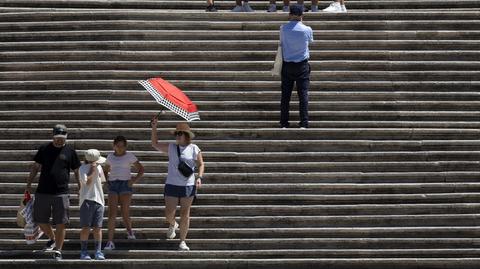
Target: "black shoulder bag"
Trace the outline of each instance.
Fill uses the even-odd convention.
[[[178,169],[183,176],[187,178],[191,178],[190,177],[194,172],[194,170],[183,161],[182,161],[180,152],[180,148],[177,144],[177,153],[179,161],[178,168]]]

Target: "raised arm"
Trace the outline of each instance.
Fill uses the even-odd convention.
[[[152,147],[161,152],[168,153],[168,143],[158,143],[158,138],[157,131],[158,119],[156,115],[152,120],[151,123],[152,130],[151,131],[151,141]]]

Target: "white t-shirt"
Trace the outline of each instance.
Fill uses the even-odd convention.
[[[127,181],[131,179],[131,171],[133,164],[137,162],[138,160],[135,155],[127,151],[123,156],[117,156],[113,154],[115,153],[110,153],[107,157],[106,164],[110,166],[110,170],[109,181],[121,180],[122,181]]]
[[[177,146],[174,142],[169,144],[168,153],[169,158],[168,167],[168,173],[166,183],[167,184],[179,186],[191,186],[195,185],[195,175],[193,174],[188,178],[183,176],[178,169],[179,160],[177,152]],[[198,155],[201,151],[197,145],[193,144],[190,144],[184,147],[180,146],[181,159],[189,166],[193,169],[197,168],[196,167],[196,163]]]
[[[87,185],[87,178],[92,164],[84,164],[79,168],[80,180],[80,184],[81,186],[79,194],[80,206],[83,204],[84,200],[89,200],[94,201],[102,205],[105,205],[102,183],[106,181],[102,167],[99,165],[97,165],[97,168],[93,175],[94,177],[92,183],[89,185]]]

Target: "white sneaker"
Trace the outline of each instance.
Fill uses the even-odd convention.
[[[288,12],[286,13],[290,12],[289,6],[284,6],[282,10],[284,12]]]
[[[322,10],[325,12],[330,12],[334,13],[338,12],[342,12],[342,9],[340,3],[336,2],[334,2],[330,4],[330,6]]]
[[[342,12],[346,13],[347,11],[346,6],[345,5],[341,5],[341,8]]]
[[[231,12],[244,12],[244,10],[242,6],[238,6],[238,4],[236,7],[231,10]]]
[[[248,2],[246,2],[243,4],[243,8],[244,12],[254,12],[254,11],[251,7]]]
[[[169,226],[168,230],[166,235],[168,239],[174,239],[176,235],[175,230],[178,229],[179,226],[177,222],[175,222],[174,226]]]
[[[135,237],[133,230],[131,231],[127,231],[127,239],[131,240],[135,240],[136,239],[136,235]]]
[[[115,250],[115,246],[113,242],[111,241],[109,241],[104,248],[105,251],[110,251]]]
[[[190,251],[190,249],[187,245],[185,241],[181,241],[179,246],[179,250],[182,251]]]
[[[270,4],[269,8],[268,8],[267,12],[276,12],[277,10],[276,4]]]

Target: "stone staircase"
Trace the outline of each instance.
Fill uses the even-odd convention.
[[[480,182],[480,120],[480,2],[476,0],[348,1],[349,14],[307,14],[305,20],[314,29],[316,42],[312,45],[311,62],[313,70],[310,95],[311,129],[278,129],[280,82],[269,74],[275,55],[279,25],[287,19],[284,13],[266,14],[267,1],[250,1],[257,13],[243,14],[225,12],[233,6],[232,1],[216,1],[222,12],[204,13],[204,1],[142,0],[0,0],[0,268],[84,268],[91,264],[99,268],[384,268],[480,268]],[[70,128],[69,142],[81,153],[87,148],[97,148],[106,154],[110,151],[112,138],[120,133],[130,139],[130,148],[146,166],[146,176],[136,188],[132,211],[138,241],[127,241],[121,227],[116,233],[118,250],[107,254],[108,261],[83,263],[78,260],[79,238],[78,202],[76,184],[72,184],[72,222],[68,231],[63,263],[56,263],[38,251],[45,241],[27,247],[14,220],[35,148],[50,140],[51,127],[60,121]],[[206,183],[193,210],[188,253],[176,251],[178,240],[166,240],[162,196],[167,160],[165,155],[153,151],[149,142],[149,120],[160,108],[136,81],[155,76],[166,78],[185,90],[200,108],[202,121],[191,123],[198,136],[197,143],[204,151],[207,171]],[[160,138],[170,139],[168,132],[180,118],[168,112],[160,122]],[[298,120],[296,96],[292,110],[292,124]],[[329,3],[321,0],[321,8]]]

